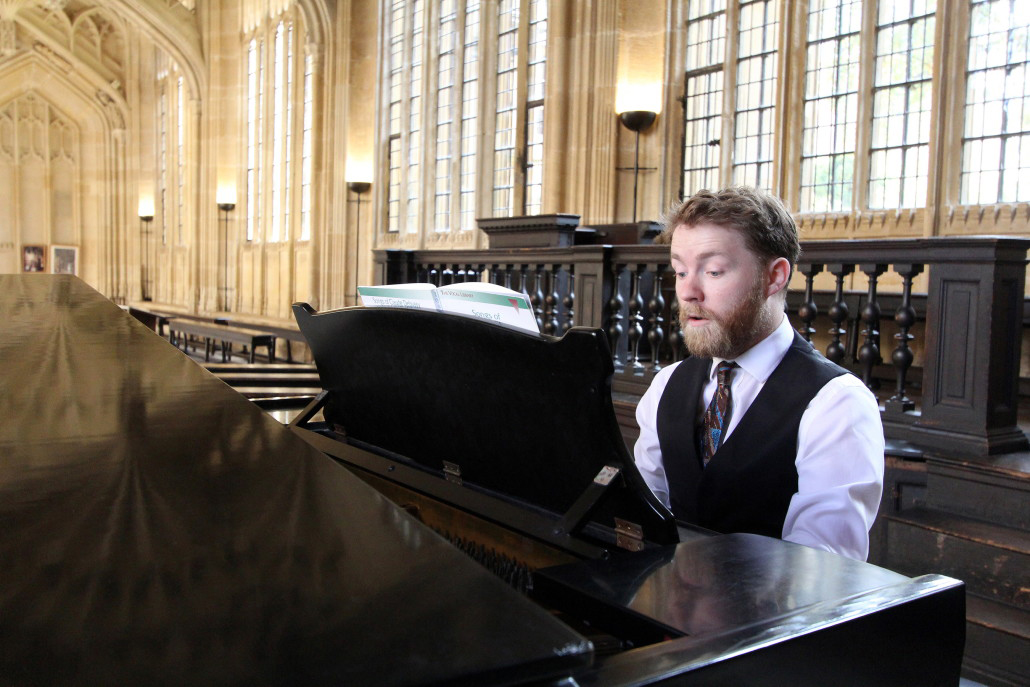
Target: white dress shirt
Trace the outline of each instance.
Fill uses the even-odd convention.
[[[878,404],[872,393],[854,375],[846,374],[833,379],[823,386],[809,404],[800,421],[795,465],[798,473],[798,492],[791,498],[782,532],[782,539],[862,560],[868,557],[869,531],[877,512],[882,491],[884,464],[884,439]],[[771,335],[734,360],[740,366],[731,377],[732,413],[722,441],[731,434],[793,342],[793,331],[786,316]],[[640,428],[640,436],[634,447],[635,463],[654,494],[669,506],[669,491],[656,429],[658,404],[677,362],[660,371],[637,406],[636,418]],[[703,391],[697,423],[717,388],[716,369],[721,359],[716,358]]]

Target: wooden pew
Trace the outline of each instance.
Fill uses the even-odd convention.
[[[131,315],[146,326],[152,329],[160,336],[165,336],[165,329],[169,321],[174,318],[182,320],[190,320],[203,323],[228,324],[228,320],[224,318],[214,318],[206,316],[181,313],[165,312],[147,309],[136,306],[129,306],[128,310]]]
[[[205,361],[209,361],[216,342],[220,342],[223,362],[228,361],[231,356],[231,343],[240,343],[248,347],[249,363],[255,363],[255,348],[266,347],[269,362],[275,362],[275,353],[276,337],[270,333],[253,329],[228,325],[201,322],[175,317],[168,319],[169,341],[178,347],[185,351],[188,344],[188,337],[192,336],[202,338],[205,343]]]
[[[307,341],[301,332],[297,329],[266,324],[258,324],[247,322],[238,322],[229,318],[217,320],[233,326],[239,326],[260,331],[268,332],[285,341],[286,347],[286,358],[287,362],[293,362],[292,355],[292,348],[291,343],[296,342],[307,345]]]

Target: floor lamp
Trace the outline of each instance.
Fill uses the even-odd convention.
[[[229,214],[235,207],[235,203],[231,202],[219,202],[218,207],[221,215],[223,251],[222,280],[222,285],[221,289],[222,297],[222,310],[226,312],[230,311],[229,292],[231,291],[228,281],[228,258],[229,236]]]
[[[635,132],[635,153],[633,169],[634,174],[633,197],[633,222],[636,223],[637,217],[638,179],[641,168],[639,164],[639,145],[640,133],[650,127],[654,122],[657,116],[657,112],[640,110],[634,110],[619,113],[620,122],[629,130]]]
[[[154,218],[153,215],[143,215],[139,215],[140,225],[140,255],[141,277],[141,297],[143,301],[152,301],[149,266],[150,224]]]
[[[357,288],[361,279],[360,266],[361,259],[360,250],[360,238],[361,234],[360,213],[360,209],[363,202],[361,196],[371,188],[371,182],[365,181],[352,181],[347,183],[347,188],[357,196],[353,201],[349,201],[357,204],[355,231],[355,286],[354,291],[355,299],[357,296]]]

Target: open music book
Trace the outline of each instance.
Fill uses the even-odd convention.
[[[534,311],[527,295],[501,286],[486,282],[467,282],[440,287],[424,283],[415,283],[358,287],[358,293],[365,307],[394,307],[433,310],[466,316],[515,327],[539,335],[539,329]]]

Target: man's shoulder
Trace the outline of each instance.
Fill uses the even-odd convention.
[[[800,364],[809,366],[820,378],[823,384],[831,379],[841,376],[854,376],[850,371],[825,357],[813,344],[795,333],[795,338],[788,350],[788,354],[793,354],[794,359]]]
[[[693,372],[706,371],[710,359],[691,356],[663,367],[654,376],[645,395],[660,398],[671,380],[675,376],[683,380],[683,375],[689,375]]]
[[[826,400],[853,400],[864,405],[871,405],[878,408],[878,401],[873,393],[862,380],[849,372],[830,379],[822,388],[819,395]]]

